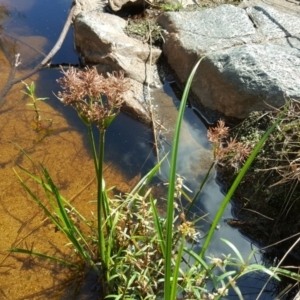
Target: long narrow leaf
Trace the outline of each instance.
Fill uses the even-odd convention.
[[[56,204],[58,205],[58,209],[56,209],[56,213],[57,213],[59,218],[63,223],[63,229],[69,232],[70,235],[73,229],[73,224],[66,212],[65,208],[63,205],[62,200],[60,196],[59,192],[57,188],[54,184],[46,168],[41,165],[42,170],[44,175],[46,179],[47,184],[50,186],[57,203]],[[42,182],[42,186],[43,184],[45,182]],[[46,187],[43,188],[46,189]]]
[[[203,268],[206,272],[207,275],[213,283],[215,289],[217,289],[218,285],[217,280],[216,282],[216,277],[213,273],[211,269],[203,259],[197,254],[193,251],[189,249],[184,248],[184,251],[187,253],[196,260],[197,264],[203,267]]]
[[[18,178],[18,179],[23,187],[37,204],[38,206],[42,208],[47,217],[49,217],[54,224],[58,227],[60,227],[60,224],[56,218],[39,199],[26,184],[15,170],[14,171],[15,173]]]
[[[165,244],[163,234],[163,230],[161,224],[154,201],[151,195],[150,196],[150,200],[154,222],[158,235],[160,247],[164,257],[166,260],[165,251]]]
[[[248,273],[257,271],[258,272],[262,272],[267,274],[279,281],[280,281],[280,278],[271,270],[267,268],[262,265],[258,264],[250,264],[252,265],[248,265],[243,271],[240,277],[243,276]]]
[[[197,199],[199,195],[203,189],[209,178],[211,171],[215,165],[215,162],[213,162],[210,166],[209,170],[206,173],[205,177],[202,181],[198,191],[197,192],[192,200],[189,204],[188,207],[185,212],[186,216],[187,218],[187,216],[194,205],[194,204]]]
[[[35,181],[41,185],[42,185],[43,180],[39,177],[33,174],[24,168],[20,165],[18,165],[19,168],[31,178]],[[65,205],[66,205],[72,208],[74,212],[81,219],[85,222],[86,222],[86,220],[83,215],[82,215],[64,198],[61,194],[60,196],[61,198]],[[46,188],[49,192],[53,193],[53,191],[51,189],[50,185],[44,182],[44,188]],[[29,159],[31,160],[30,157]],[[16,171],[15,172],[17,175]]]
[[[224,281],[224,279],[228,279],[230,275],[231,276],[232,276],[236,275],[237,271],[235,270],[231,270],[233,271],[228,271],[224,273],[217,277],[217,281],[220,282]]]
[[[42,165],[41,166],[42,170],[48,184],[56,200],[57,205],[59,209],[57,211],[58,216],[61,221],[63,222],[63,226],[62,229],[79,253],[84,259],[89,261],[90,259],[89,255],[87,253],[81,244],[78,239],[78,237],[76,234],[77,230],[76,230],[73,222],[69,216],[63,204],[63,201],[59,192],[51,177],[46,168]],[[46,189],[46,187],[43,188]]]
[[[32,255],[45,259],[51,260],[57,263],[58,263],[71,267],[79,269],[79,266],[65,260],[59,259],[55,257],[47,255],[42,253],[24,249],[15,247],[7,251],[14,253],[22,253]]]
[[[293,279],[298,281],[299,283],[300,281],[300,274],[296,273],[286,269],[276,267],[272,267],[269,269],[277,274]]]
[[[175,263],[175,267],[173,272],[172,283],[171,294],[171,298],[169,299],[176,299],[178,282],[177,283],[179,274],[180,266],[182,259],[183,250],[184,246],[185,238],[186,237],[182,236],[181,244],[180,245],[177,254],[176,262]]]
[[[245,262],[242,256],[238,250],[237,247],[227,240],[221,238],[221,240],[229,246],[234,252],[240,261],[241,264],[245,264]]]
[[[143,194],[144,192],[144,190],[149,184],[152,179],[158,171],[160,168],[162,163],[167,156],[167,153],[160,161],[160,162],[155,165],[143,178],[139,181],[131,191],[130,194],[133,195],[136,193]]]
[[[168,196],[167,207],[166,240],[166,251],[165,274],[164,299],[173,300],[175,299],[170,298],[171,294],[171,286],[170,282],[171,274],[172,247],[173,218],[174,206],[174,197],[175,189],[176,171],[177,161],[179,141],[182,122],[185,108],[187,101],[188,95],[194,76],[199,65],[203,58],[201,58],[196,64],[190,74],[183,93],[177,119],[176,124],[173,142],[172,149],[171,163],[170,168],[169,181]]]
[[[77,250],[80,255],[86,260],[90,262],[90,257],[85,250],[79,241],[78,238],[82,239],[87,246],[87,243],[81,234],[77,235],[79,231],[74,225],[70,219],[67,213],[63,204],[63,200],[58,190],[54,184],[49,174],[46,169],[41,165],[42,170],[46,178],[47,182],[44,182],[44,180],[32,174],[25,169],[20,166],[19,167],[27,174],[42,186],[49,200],[52,205],[54,210],[57,215],[50,212],[47,208],[32,191],[25,183],[15,170],[15,172],[21,184],[28,193],[37,204],[42,208],[44,212],[51,220],[57,227],[60,231],[64,233]],[[50,191],[55,197],[57,201],[57,205],[55,205],[49,194]]]

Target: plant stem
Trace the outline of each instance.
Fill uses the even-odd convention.
[[[105,224],[105,219],[103,215],[104,213],[105,212],[101,210],[104,210],[103,199],[102,194],[103,196],[103,168],[104,152],[105,130],[106,129],[100,129],[99,151],[97,179],[98,181],[97,202],[97,207],[98,229],[98,248],[100,252],[100,257],[102,265],[105,273],[106,265],[105,248],[105,242],[103,229],[102,226],[104,222]]]
[[[172,251],[173,245],[172,241],[173,235],[174,205],[175,182],[176,178],[176,170],[178,150],[179,143],[180,131],[184,113],[189,91],[195,74],[198,67],[203,58],[201,58],[196,64],[190,74],[187,83],[185,87],[180,106],[177,118],[174,136],[172,148],[172,152],[170,169],[169,178],[168,199],[167,204],[167,210],[166,237],[166,255],[165,264],[164,299],[175,300],[175,298],[171,298],[172,293],[174,296],[175,294],[172,290],[171,280],[172,274]]]
[[[87,125],[88,130],[88,134],[91,146],[92,152],[94,163],[95,171],[97,175],[98,173],[98,161],[96,149],[94,137],[92,129],[92,125],[90,124],[91,125]]]
[[[187,208],[185,213],[186,217],[187,219],[187,217],[195,203],[195,202],[202,191],[202,190],[207,182],[208,182],[209,177],[211,173],[211,171],[215,165],[215,162],[213,162],[210,166],[210,167],[206,174],[204,179],[202,181],[198,191],[197,192],[193,198],[192,202],[190,203],[189,204]]]

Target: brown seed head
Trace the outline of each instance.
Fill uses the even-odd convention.
[[[58,93],[59,98],[65,105],[72,105],[83,119],[96,124],[100,129],[105,127],[110,123],[109,120],[115,116],[119,111],[124,100],[123,97],[124,92],[128,90],[129,86],[129,80],[124,77],[124,71],[114,72],[105,77],[97,72],[96,68],[85,68],[85,70],[79,70],[72,67],[66,71],[61,67],[61,71],[64,76],[56,81],[62,86],[63,91]]]

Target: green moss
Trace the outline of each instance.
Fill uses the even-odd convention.
[[[162,41],[162,37],[161,33],[162,29],[154,20],[149,20],[139,19],[137,20],[130,20],[127,25],[125,29],[125,32],[128,36],[133,37],[147,43],[152,43],[152,45],[160,45]]]
[[[167,12],[172,11],[180,11],[183,7],[184,6],[180,3],[162,3],[161,5],[160,3],[160,7],[163,11]]]

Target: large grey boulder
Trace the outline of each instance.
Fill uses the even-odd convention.
[[[258,35],[259,33],[264,41],[269,41],[274,39],[290,37],[299,35],[300,31],[300,19],[299,15],[295,15],[287,13],[285,13],[274,8],[266,5],[259,6],[254,6],[246,8],[246,11],[254,25],[257,29]]]
[[[223,5],[213,9],[207,9],[202,11],[186,12],[170,12],[162,14],[158,19],[158,23],[168,32],[165,35],[165,42],[163,47],[163,51],[167,58],[168,62],[179,78],[184,83],[186,81],[193,67],[199,58],[210,53],[255,41],[256,37],[256,31],[246,12],[244,10],[231,5]]]
[[[150,125],[152,120],[151,119],[149,111],[147,98],[148,98],[147,92],[145,91],[144,86],[140,83],[134,80],[130,79],[130,87],[128,91],[127,92],[126,91],[124,96],[125,102],[123,103],[122,110],[133,118],[147,125]]]
[[[193,91],[201,97],[201,104],[211,109],[221,112],[227,116],[242,118],[246,118],[251,111],[271,110],[275,107],[279,107],[285,105],[285,100],[291,98],[300,100],[300,52],[289,47],[285,47],[269,44],[264,45],[246,45],[234,47],[214,54],[209,55],[202,61],[198,75],[194,85]]]
[[[244,118],[253,110],[262,110],[283,105],[289,96],[300,100],[300,90],[299,86],[300,78],[300,44],[299,40],[300,32],[300,18],[288,13],[279,12],[274,8],[267,6],[260,6],[248,7],[244,9],[230,5],[223,5],[214,9],[210,9],[190,13],[186,12],[166,13],[159,17],[158,22],[166,30],[163,50],[170,65],[174,70],[182,83],[186,82],[190,72],[199,58],[205,56],[195,76],[192,90],[196,96],[195,106],[200,108],[204,106],[231,117]]]
[[[117,16],[104,13],[97,11],[93,11],[88,13],[81,13],[77,15],[74,22],[75,34],[75,43],[77,48],[84,58],[87,63],[98,64],[99,71],[104,72],[110,72],[118,70],[124,70],[127,76],[141,83],[152,82],[150,71],[152,65],[155,65],[162,51],[156,48],[151,48],[147,45],[135,39],[128,37],[124,32],[126,25],[126,21]]]

